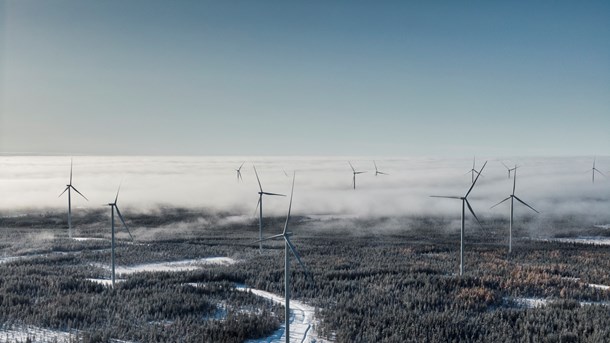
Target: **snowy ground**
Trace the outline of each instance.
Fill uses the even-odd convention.
[[[595,236],[593,237],[586,237],[564,238],[543,239],[543,241],[551,241],[563,243],[580,243],[584,244],[603,245],[610,245],[610,238],[604,237]]]
[[[70,343],[83,342],[83,335],[75,331],[73,332],[66,332],[44,329],[33,326],[13,325],[7,328],[0,328],[0,342],[26,342],[29,338],[32,343]],[[114,340],[109,341],[113,343],[130,343],[126,341]]]
[[[549,301],[548,299],[540,298],[531,298],[521,297],[519,298],[513,298],[512,300],[514,301],[520,306],[524,308],[537,308],[542,307],[547,305]]]
[[[115,266],[115,271],[116,275],[127,275],[140,272],[175,272],[195,270],[208,265],[231,265],[237,263],[237,260],[227,257],[211,257],[205,258],[179,261],[144,264],[124,267],[120,266]],[[110,270],[110,266],[105,264],[103,265],[99,264],[100,267]]]
[[[321,343],[330,341],[319,338],[314,326],[317,322],[315,315],[315,308],[296,300],[290,300],[291,313],[290,324],[290,341],[295,342],[317,342]],[[285,342],[285,325],[283,325],[272,335],[265,338],[246,341],[249,343],[258,343]],[[238,289],[246,292],[250,292],[258,296],[266,298],[283,305],[285,304],[285,299],[278,295],[264,291],[245,287],[238,287]]]

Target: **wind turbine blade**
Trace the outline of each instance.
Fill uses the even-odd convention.
[[[348,161],[348,163],[353,171],[354,173],[355,171],[355,170],[350,161]]]
[[[515,194],[516,186],[517,171],[515,168],[513,176],[513,188],[512,195],[514,195]]]
[[[474,187],[478,179],[481,175],[481,174],[487,163],[487,161],[486,161],[479,172],[478,171],[477,176],[473,182],[470,188],[464,197],[466,198],[470,193]]]
[[[473,210],[467,199],[464,199],[464,200],[466,203],[469,210],[476,220],[481,227],[482,229],[483,227],[480,221]]]
[[[377,173],[378,169],[375,161],[373,161],[374,163],[375,169]]]
[[[116,204],[117,203],[120,190],[122,183],[122,181],[119,185],[115,199],[114,204]]]
[[[59,196],[58,197],[58,198],[62,196],[70,187],[71,186],[66,186],[66,187],[63,192],[61,192]]]
[[[265,241],[272,240],[276,238],[282,237],[285,235],[281,234],[276,234],[278,235],[269,236],[271,237],[264,238],[260,240],[254,241],[253,244],[258,243]]]
[[[245,161],[243,162],[242,163],[238,169],[240,171],[243,166],[245,163]]]
[[[475,166],[476,156],[474,156],[473,159],[473,164],[472,169],[475,170]]]
[[[131,239],[132,243],[134,240],[134,239],[129,229],[128,228],[127,224],[126,224],[124,219],[118,207],[118,206],[114,205],[116,206],[114,206],[120,219],[124,226]]]
[[[282,170],[286,177],[289,177],[285,170],[283,168]]]
[[[441,198],[456,199],[460,200],[463,198],[456,196],[442,196],[432,195],[429,197],[437,198]]]
[[[378,172],[378,174],[386,175],[390,175],[388,173],[380,172]]]
[[[510,169],[505,163],[501,161],[501,164],[506,168],[510,170]]]
[[[254,213],[254,215],[255,217],[258,210],[258,208],[260,204],[261,200],[260,195],[259,197],[259,201],[258,199],[257,203]]]
[[[528,207],[537,213],[541,213],[539,212],[531,206],[526,203],[516,196],[514,196],[515,198],[516,199],[524,205]]]
[[[255,173],[259,186],[260,191],[263,192],[262,186],[258,175],[257,172],[257,171],[254,165],[253,166]]]
[[[299,263],[307,275],[311,275],[310,274],[308,270],[303,263],[301,259],[299,254],[294,246],[291,242],[288,236],[284,236],[284,238],[289,247],[293,254],[296,258]]]
[[[363,172],[354,172],[355,174],[359,174],[366,173],[366,171],[361,171]]]
[[[284,196],[286,195],[273,193],[265,192],[261,192],[266,195],[277,196]]]
[[[292,185],[288,212],[286,220],[284,227],[283,234],[285,235],[287,230],[291,212],[291,208],[293,197],[294,186],[295,180],[295,172],[293,172],[293,180]]]
[[[489,208],[491,209],[510,199],[510,196],[505,199],[496,204]]]
[[[594,169],[594,172],[598,172],[600,174],[604,176],[606,176],[606,175],[597,169]]]
[[[73,186],[69,186],[73,188],[72,189],[80,195],[86,200],[89,201],[87,197],[86,197]]]

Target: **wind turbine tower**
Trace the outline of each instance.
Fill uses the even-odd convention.
[[[594,185],[595,181],[595,174],[596,172],[602,175],[603,176],[605,176],[605,174],[601,172],[601,171],[596,168],[596,160],[594,157],[593,166],[591,170],[592,174],[592,182]]]
[[[288,226],[290,217],[294,186],[295,176],[293,172],[293,180],[288,213],[282,234],[275,235],[264,239],[261,239],[260,242],[279,238],[283,238],[285,245],[285,254],[284,258],[285,270],[285,335],[286,339],[285,342],[288,343],[290,339],[290,274],[289,270],[290,268],[290,260],[289,258],[291,253],[293,254],[307,275],[309,274],[305,266],[301,260],[300,256],[292,242],[289,240],[292,233],[288,231]]]
[[[263,214],[263,195],[278,196],[284,196],[286,195],[274,193],[264,192],[255,166],[253,166],[258,183],[260,192],[258,192],[259,196],[259,201],[258,199],[257,207],[259,210],[259,245],[259,252],[262,253],[262,244],[263,236],[262,238]]]
[[[241,170],[245,162],[243,162],[238,169],[235,169],[237,173],[237,180],[239,183],[240,179],[242,182],[243,180],[241,173]]]
[[[513,252],[512,251],[512,231],[514,211],[514,201],[515,199],[535,212],[539,213],[538,211],[526,203],[515,195],[516,183],[517,167],[516,165],[514,169],[513,180],[513,190],[511,195],[490,208],[493,208],[510,199],[510,210],[509,233],[509,253]]]
[[[114,289],[115,283],[115,230],[114,215],[115,210],[119,218],[130,237],[133,243],[133,237],[130,232],[120,211],[117,205],[118,197],[120,190],[120,184],[115,198],[114,203],[108,203],[111,209],[111,248],[112,280],[112,286]]]
[[[375,161],[372,162],[374,162],[375,170],[375,176],[378,176],[379,174],[384,175],[389,175],[389,174],[379,171]]]
[[[356,171],[352,165],[351,162],[348,161],[349,164],[353,172],[353,188],[355,191],[356,187],[356,175],[359,174],[365,173],[365,171]]]
[[[460,276],[462,276],[464,272],[464,238],[465,216],[465,207],[467,206],[469,210],[476,220],[482,226],[478,218],[474,212],[467,198],[473,189],[478,179],[487,163],[486,161],[481,170],[477,172],[477,176],[473,181],[470,187],[464,196],[430,196],[437,198],[444,198],[460,200],[462,201],[461,220],[460,243]]]
[[[73,233],[72,230],[71,204],[71,190],[73,190],[81,196],[86,200],[88,201],[89,200],[72,185],[72,178],[73,174],[72,171],[73,167],[72,158],[71,160],[70,175],[69,182],[64,190],[58,197],[61,197],[67,190],[68,194],[68,220],[69,238],[72,238]]]

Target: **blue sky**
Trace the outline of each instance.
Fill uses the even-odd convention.
[[[521,2],[477,1],[380,2],[360,1],[68,1],[0,0],[0,153],[190,155],[328,155],[435,156],[608,155],[610,140],[610,1],[525,1]]]

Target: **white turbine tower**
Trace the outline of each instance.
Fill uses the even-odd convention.
[[[474,157],[473,158],[473,162],[472,169],[467,172],[466,175],[470,173],[471,175],[471,182],[474,183],[475,177],[475,173],[477,176],[481,173],[475,169],[476,156]]]
[[[239,183],[240,179],[242,182],[243,180],[241,173],[241,170],[245,162],[243,162],[238,169],[235,169],[237,173],[237,180]]]
[[[601,172],[601,171],[596,168],[596,160],[594,157],[593,166],[591,170],[592,174],[592,183],[596,182],[595,181],[595,174],[596,172],[602,175],[603,176],[605,176],[605,174]]]
[[[375,161],[372,162],[374,162],[375,170],[375,176],[380,175],[378,174],[385,175],[389,175],[389,174],[379,171]]]
[[[514,169],[513,180],[513,190],[511,195],[490,208],[493,208],[510,199],[510,210],[509,233],[509,253],[513,252],[512,251],[512,231],[514,211],[514,201],[515,199],[535,212],[539,213],[538,211],[526,203],[515,195],[516,183],[517,167],[516,165]]]
[[[69,182],[64,190],[58,197],[61,197],[67,190],[68,194],[68,222],[69,234],[69,238],[72,238],[72,227],[71,206],[71,190],[74,190],[76,192],[86,200],[88,201],[89,200],[72,185],[72,171],[73,167],[72,158],[71,160],[70,177]]]
[[[267,192],[264,192],[258,175],[255,166],[253,166],[258,183],[260,191],[258,192],[259,196],[259,199],[257,204],[257,208],[259,211],[259,237],[260,243],[259,248],[259,252],[262,253],[262,241],[263,237],[262,236],[263,205],[263,195],[278,196],[286,196],[282,194],[271,193]],[[256,208],[255,211],[256,213]]]
[[[284,238],[285,248],[285,257],[284,261],[285,267],[285,335],[286,339],[285,342],[288,343],[290,338],[290,287],[290,275],[289,271],[290,263],[290,252],[294,255],[306,274],[309,274],[298,253],[295,247],[290,240],[292,233],[287,231],[290,217],[294,186],[295,176],[293,172],[293,180],[291,193],[288,212],[286,220],[282,234],[275,235],[264,239],[261,239],[260,242],[279,238]]]
[[[504,162],[501,162],[503,166],[507,169],[508,174],[508,178],[509,180],[511,176],[511,172],[513,172],[513,170],[516,174],[516,170],[518,167],[516,164],[514,168],[512,168],[508,167]]]
[[[467,199],[468,195],[470,194],[483,170],[487,163],[486,161],[481,170],[477,172],[477,177],[473,181],[469,189],[465,195],[461,197],[459,196],[430,196],[437,198],[444,198],[462,200],[461,222],[460,243],[460,276],[463,275],[464,269],[464,238],[465,216],[465,206],[468,206],[468,208],[471,213],[480,225],[482,226],[478,218],[474,212],[470,204]]]
[[[117,205],[118,197],[121,185],[119,185],[115,199],[113,203],[108,203],[111,209],[111,253],[112,275],[112,286],[114,289],[115,283],[115,231],[114,214],[116,210],[116,212],[130,237],[133,243],[133,238]]]
[[[356,171],[352,165],[351,162],[348,161],[349,164],[353,172],[353,189],[356,189],[356,175],[359,174],[365,173],[365,171]]]

